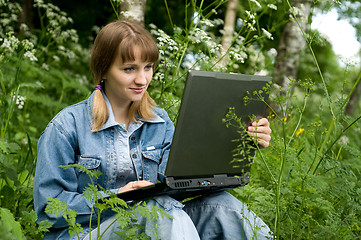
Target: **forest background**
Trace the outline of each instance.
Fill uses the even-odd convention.
[[[273,131],[271,146],[258,152],[250,173],[251,181],[247,186],[230,191],[245,203],[269,225],[277,239],[359,239],[361,235],[361,143],[360,64],[345,60],[341,63],[327,38],[310,28],[315,11],[326,12],[335,7],[341,18],[348,19],[357,31],[357,38],[361,40],[361,3],[355,0],[339,1],[284,0],[174,1],[160,0],[86,1],[0,0],[0,217],[0,234],[3,239],[41,239],[44,231],[50,226],[46,223],[35,224],[37,217],[33,210],[32,190],[36,158],[36,146],[38,138],[52,117],[63,108],[86,98],[94,88],[89,69],[89,56],[93,40],[102,25],[119,18],[131,18],[144,24],[158,41],[161,58],[149,91],[151,95],[159,105],[167,110],[172,119],[176,119],[187,71],[193,69],[273,76],[273,84],[266,90],[270,95],[268,116]],[[257,92],[248,99],[261,101]]]

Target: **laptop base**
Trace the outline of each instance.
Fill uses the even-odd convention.
[[[207,194],[213,192],[227,190],[238,187],[248,184],[249,180],[249,174],[245,174],[241,176],[214,175],[213,177],[207,177],[184,179],[175,179],[172,177],[166,177],[164,182],[133,190],[117,194],[117,197],[121,198],[126,202],[138,201],[143,200],[156,196],[167,195],[175,199],[180,201],[184,199],[201,195]],[[103,202],[103,199],[101,199],[97,202]]]

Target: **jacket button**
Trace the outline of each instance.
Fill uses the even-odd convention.
[[[134,158],[137,158],[137,154],[132,154],[133,159]]]
[[[142,176],[139,176],[139,180],[142,180],[143,179]]]
[[[137,138],[135,136],[131,136],[131,140],[133,141]]]

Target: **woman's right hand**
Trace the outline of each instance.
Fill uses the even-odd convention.
[[[148,186],[153,185],[153,183],[145,180],[140,180],[142,181],[134,181],[127,183],[124,187],[120,188],[119,193],[121,193],[125,192],[139,188],[145,187]]]

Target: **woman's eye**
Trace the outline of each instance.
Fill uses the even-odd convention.
[[[146,71],[147,70],[151,70],[153,68],[153,64],[149,64],[145,66]]]
[[[135,69],[132,67],[128,67],[123,69],[125,72],[130,72]]]

